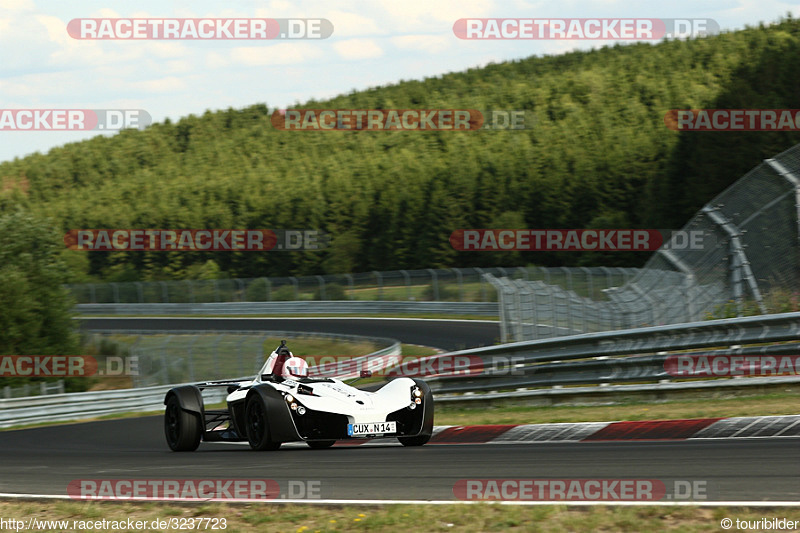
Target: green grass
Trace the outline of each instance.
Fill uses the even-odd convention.
[[[485,503],[470,505],[383,505],[379,506],[347,505],[337,506],[304,504],[169,503],[0,501],[0,515],[5,519],[77,520],[138,521],[202,518],[225,518],[226,533],[251,532],[284,532],[299,533],[357,531],[384,532],[411,530],[438,532],[476,532],[499,531],[532,532],[589,532],[598,531],[631,532],[644,531],[721,532],[720,522],[725,517],[735,519],[754,521],[768,516],[799,520],[799,508],[698,507],[694,506],[605,506],[583,507],[562,505],[524,506],[507,506]]]
[[[570,422],[704,418],[800,414],[800,385],[787,385],[784,392],[749,396],[717,398],[712,392],[703,398],[657,402],[637,401],[596,406],[564,406],[534,407],[522,405],[497,407],[482,405],[477,400],[475,407],[451,407],[444,403],[436,404],[435,425],[525,424]]]

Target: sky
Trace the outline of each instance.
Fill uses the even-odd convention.
[[[522,18],[533,19],[612,18],[712,19],[724,32],[776,21],[789,13],[800,18],[798,3],[775,0],[710,0],[703,2],[676,0],[666,3],[607,0],[588,1],[468,0],[229,0],[157,1],[35,0],[0,0],[0,110],[96,109],[137,109],[146,111],[155,123],[230,107],[239,108],[261,103],[275,109],[410,79],[421,79],[504,61],[615,44],[615,40],[463,40],[454,35],[453,23],[462,18]],[[66,27],[71,20],[91,18],[301,18],[328,19],[334,30],[328,39],[303,40],[100,40],[72,38]],[[99,135],[99,131],[0,131],[0,162]]]

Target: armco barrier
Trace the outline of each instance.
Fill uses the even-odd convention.
[[[663,380],[664,376],[654,365],[665,356],[664,352],[723,347],[727,348],[707,353],[756,354],[796,354],[800,338],[800,313],[768,315],[580,335],[537,341],[522,342],[467,350],[432,357],[452,357],[463,356],[480,359],[482,368],[490,368],[496,357],[514,362],[516,373],[484,371],[478,375],[440,376],[425,377],[438,398],[448,401],[473,397],[477,399],[532,395],[580,394],[580,390],[567,388],[532,391],[517,390],[532,386],[602,382],[612,385],[608,387],[581,387],[586,394],[618,387],[657,387],[653,384],[639,385],[615,385],[619,381],[634,381]],[[0,427],[47,421],[71,420],[114,413],[144,411],[162,408],[163,395],[171,386],[152,388],[59,395],[9,400],[0,400]],[[671,383],[660,383],[656,386],[664,391],[698,388],[730,387],[732,383],[797,383],[797,377],[776,376],[763,378],[694,380]],[[480,391],[517,391],[474,395],[456,395],[452,393]],[[551,374],[542,382],[538,382],[537,368],[548,369]],[[619,369],[620,375],[606,375],[607,381],[602,380],[602,373],[611,369]],[[623,356],[653,354],[640,357]]]
[[[53,395],[0,400],[0,428],[49,422],[57,422],[99,417],[107,415],[164,410],[163,402],[166,392],[179,384],[129,389],[76,393],[57,394]],[[352,370],[346,367],[345,372],[335,375],[341,379],[349,379],[358,376],[359,369],[365,366],[374,370],[382,370],[395,363],[400,356],[401,348],[399,341],[392,339],[374,339],[383,341],[388,346],[373,353],[351,359]],[[206,403],[222,402],[227,394],[224,389],[210,388],[203,392]],[[253,376],[231,378],[232,381],[249,381]],[[327,377],[331,377],[330,369],[323,369],[322,373]],[[355,336],[345,336],[351,339],[360,338]]]
[[[0,428],[31,424],[66,421],[98,417],[115,414],[164,410],[163,402],[166,392],[176,385],[155,387],[52,395],[4,400],[0,400]],[[208,403],[222,401],[226,395],[223,389],[211,389],[205,393]]]
[[[420,314],[471,315],[497,318],[499,313],[497,302],[384,301],[287,301],[285,302],[251,302],[144,304],[80,304],[75,306],[75,312],[84,315],[101,315],[105,316],[122,315],[264,315],[319,314],[332,315],[343,314],[376,315]]]
[[[521,342],[461,351],[431,358],[467,356],[474,366],[480,366],[480,372],[469,373],[467,367],[461,368],[464,374],[435,376],[427,379],[433,391],[440,394],[458,392],[512,390],[520,388],[563,385],[658,381],[669,377],[663,367],[668,352],[724,347],[730,348],[703,353],[755,355],[753,354],[797,354],[800,337],[800,312],[758,316],[569,336],[545,340]],[[747,344],[758,344],[758,346],[742,347]]]

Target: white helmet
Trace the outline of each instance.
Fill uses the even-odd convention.
[[[298,379],[308,377],[308,365],[306,361],[299,357],[292,356],[284,362],[282,373],[283,377],[287,379]]]

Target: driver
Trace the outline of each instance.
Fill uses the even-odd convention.
[[[280,346],[274,350],[266,362],[262,374],[268,374],[275,378],[280,377],[284,379],[300,379],[308,376],[308,366],[305,360],[294,356],[290,351],[286,345],[286,341],[282,340]]]
[[[282,376],[286,379],[299,380],[308,377],[308,365],[306,361],[299,357],[293,356],[286,360],[283,366],[283,372]]]

